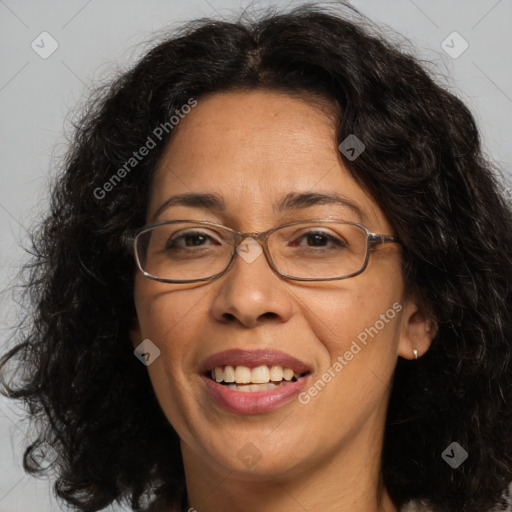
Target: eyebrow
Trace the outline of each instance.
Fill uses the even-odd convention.
[[[273,209],[277,213],[302,209],[318,205],[326,205],[331,204],[344,206],[357,215],[360,220],[365,217],[360,207],[348,199],[336,193],[320,193],[308,192],[302,193],[290,192],[274,205]],[[211,193],[182,193],[170,197],[162,204],[158,208],[151,218],[151,223],[165,210],[173,206],[179,205],[216,211],[225,211],[226,207],[225,201],[221,196]]]

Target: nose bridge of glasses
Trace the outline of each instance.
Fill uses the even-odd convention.
[[[236,250],[244,240],[248,239],[247,238],[255,240],[264,249],[269,235],[269,231],[261,232],[238,232],[234,231],[233,233],[235,242],[233,249]]]
[[[274,271],[277,271],[271,255],[267,242],[268,236],[274,230],[269,230],[264,232],[241,232],[231,231],[235,238],[235,242],[232,249],[232,256],[227,266],[226,271],[235,263],[235,260],[243,260],[247,264],[252,264],[263,255],[263,259],[268,267]]]

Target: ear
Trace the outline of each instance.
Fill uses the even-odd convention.
[[[132,345],[134,349],[143,341],[139,322],[137,317],[134,317],[130,325],[129,332],[129,337]]]
[[[399,344],[398,345],[398,355],[406,359],[414,359],[414,354],[413,350],[417,350],[418,358],[425,354],[430,347],[432,341],[436,335],[438,328],[437,324],[424,310],[414,298],[411,298],[405,303],[401,319]]]

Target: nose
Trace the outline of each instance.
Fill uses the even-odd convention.
[[[212,314],[218,321],[236,323],[248,327],[254,327],[265,321],[270,321],[279,323],[288,321],[293,314],[293,295],[289,288],[289,283],[279,276],[270,266],[259,244],[253,239],[246,239],[239,247],[233,263],[229,270],[217,282],[218,288],[215,293],[212,305]]]

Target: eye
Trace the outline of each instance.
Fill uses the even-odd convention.
[[[210,243],[216,243],[221,245],[222,241],[215,238],[212,233],[210,233],[198,230],[189,230],[185,231],[180,231],[170,236],[166,244],[166,249],[178,248],[199,247],[207,245]]]
[[[292,247],[304,246],[309,247],[324,247],[343,248],[347,247],[347,243],[342,239],[340,237],[329,231],[323,231],[316,229],[318,230],[312,230],[302,234],[287,244]]]

